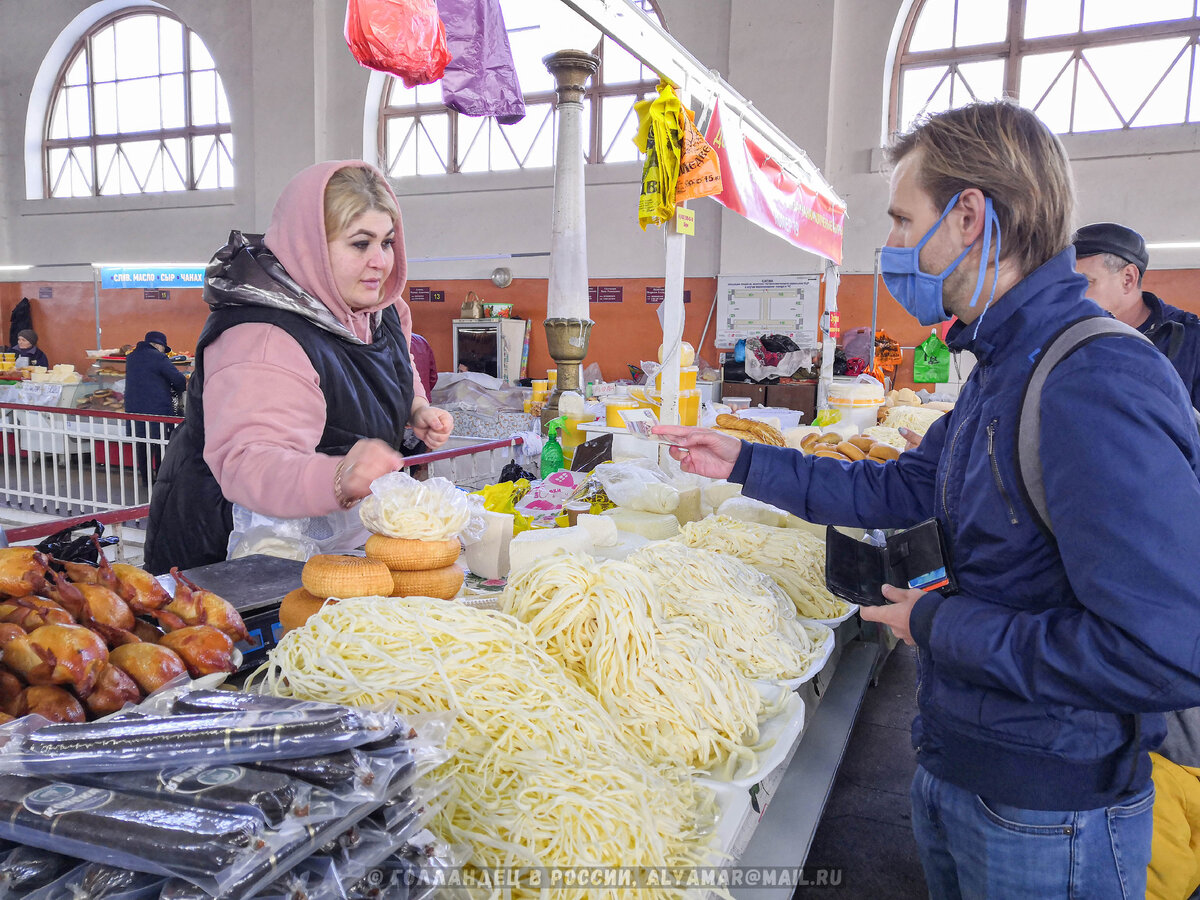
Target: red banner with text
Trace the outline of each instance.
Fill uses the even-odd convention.
[[[723,188],[713,199],[802,249],[816,253],[840,264],[842,260],[842,245],[845,208],[786,174],[766,152],[742,134],[736,117],[723,123],[719,103],[714,109],[704,136],[715,150],[720,166]]]

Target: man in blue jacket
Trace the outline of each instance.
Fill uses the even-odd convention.
[[[164,333],[150,330],[127,356],[124,401],[125,412],[153,416],[179,416],[178,399],[186,388],[186,378],[169,359],[170,348]],[[150,443],[149,464],[151,477],[156,472],[162,456],[163,447],[174,427],[168,425],[164,430],[163,423],[132,422],[133,433],[139,440],[135,445],[136,470],[144,477],[147,473],[147,443]]]
[[[1053,538],[1035,524],[1014,459],[1022,389],[1040,351],[1067,323],[1101,314],[1075,270],[1070,228],[1074,202],[1070,167],[1060,141],[1030,112],[1007,102],[975,104],[934,116],[892,144],[891,225],[881,266],[891,294],[925,326],[958,316],[947,335],[951,349],[972,351],[978,361],[953,410],[930,429],[919,447],[886,464],[845,462],[737,440],[702,429],[655,427],[680,443],[670,451],[686,470],[743,483],[745,493],[820,523],[903,529],[934,516],[945,532],[960,589],[953,595],[886,586],[887,606],[862,609],[862,618],[883,623],[919,651],[918,710],[912,734],[919,764],[912,788],[913,826],[931,894],[934,898],[1128,898],[1145,893],[1153,795],[1148,754],[1164,737],[1163,712],[1199,704],[1200,684],[1200,443],[1184,386],[1161,352],[1134,337],[1101,337],[1075,351],[1052,370],[1041,394],[1040,457]]]

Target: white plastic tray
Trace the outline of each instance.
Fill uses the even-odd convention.
[[[803,621],[820,623],[833,627],[849,619],[859,610],[858,604],[848,603],[849,610],[840,616],[834,618],[816,619],[800,617]]]
[[[748,789],[762,780],[776,768],[783,763],[803,729],[805,708],[803,702],[799,696],[781,684],[755,682],[765,698],[778,701],[781,693],[785,693],[783,711],[759,724],[759,751],[755,753],[752,761],[741,765],[731,777],[719,777],[709,773],[699,773],[696,777],[703,783],[713,785],[727,785]]]
[[[813,639],[819,641],[818,654],[809,667],[799,676],[793,679],[786,679],[779,682],[790,690],[794,690],[817,675],[827,663],[836,644],[836,637],[831,627],[822,623],[806,620],[798,620],[800,625],[804,627]]]

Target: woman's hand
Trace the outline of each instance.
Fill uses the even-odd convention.
[[[380,476],[399,470],[402,466],[404,457],[385,442],[377,439],[362,439],[355,443],[339,465],[340,482],[335,475],[335,493],[339,502],[344,505],[361,499],[369,494],[372,482]]]
[[[409,423],[416,437],[421,440],[432,450],[436,450],[445,444],[453,429],[454,423],[453,417],[449,412],[427,404],[419,407],[415,405],[410,416]]]
[[[719,479],[727,479],[740,453],[742,442],[736,438],[716,433],[708,429],[688,426],[656,425],[651,429],[651,433],[672,439],[674,444],[669,451],[671,456],[681,463],[683,471]]]

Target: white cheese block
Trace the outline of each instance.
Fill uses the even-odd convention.
[[[619,540],[619,532],[615,521],[610,517],[588,514],[580,514],[577,519],[577,524],[587,532],[595,548],[611,547],[616,546]]]
[[[507,576],[510,566],[510,546],[513,539],[513,515],[488,511],[484,511],[485,532],[480,540],[466,545],[466,560],[470,571],[486,579],[495,579]]]
[[[741,485],[721,480],[707,485],[704,489],[704,498],[705,504],[715,510],[728,498],[741,495]]]
[[[584,527],[578,525],[565,528],[543,529],[528,530],[514,537],[510,544],[510,573],[515,573],[555,553],[580,554],[590,553],[593,547],[592,541]]]
[[[661,540],[669,538],[679,533],[679,523],[674,514],[662,513],[650,513],[619,507],[605,511],[602,515],[615,519],[616,526],[620,531],[638,534],[650,540]]]
[[[677,520],[681,526],[685,524],[703,519],[700,486],[680,490],[680,499],[679,504],[674,513]]]
[[[717,514],[726,515],[744,522],[756,523],[778,527],[784,527],[789,515],[784,511],[766,503],[754,499],[738,496],[726,500],[717,508]]]

